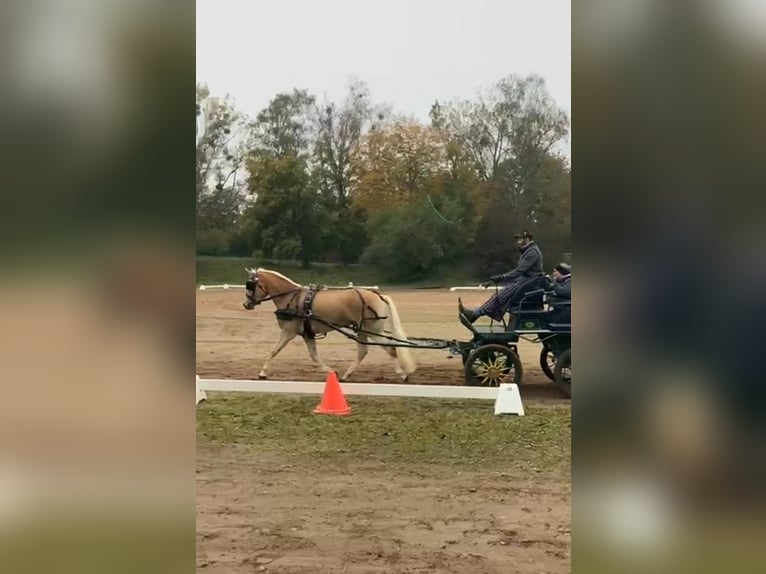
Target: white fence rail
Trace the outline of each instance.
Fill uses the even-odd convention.
[[[200,291],[210,290],[245,289],[245,284],[231,284],[225,283],[223,284],[203,284],[198,287]],[[450,292],[463,291],[484,291],[492,287],[483,287],[478,285],[476,286],[454,286],[449,288]],[[354,287],[365,289],[380,289],[379,285],[356,285],[352,282],[347,283],[349,284],[344,285],[328,286],[328,288],[335,289],[351,288]]]
[[[203,284],[199,286],[199,290],[203,291],[208,290],[215,290],[242,289],[246,288],[244,284],[232,284],[224,283],[226,284],[210,285]],[[375,285],[368,286],[360,285],[354,285],[352,281],[346,285],[340,286],[328,286],[328,288],[335,289],[339,289],[356,287],[364,289],[379,289],[379,286]]]
[[[455,286],[450,288],[450,292],[461,291],[483,291],[489,289],[488,287],[484,287],[479,285],[475,286]]]

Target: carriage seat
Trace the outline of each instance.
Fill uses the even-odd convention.
[[[522,285],[517,296],[510,301],[505,311],[514,314],[533,312],[544,312],[544,301],[543,296],[547,285],[547,281],[545,277],[541,276],[532,278]]]

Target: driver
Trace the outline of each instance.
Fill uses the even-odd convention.
[[[502,320],[502,316],[509,303],[517,296],[521,287],[531,279],[542,276],[543,262],[542,254],[531,233],[525,230],[522,234],[514,236],[516,246],[520,250],[521,255],[516,268],[504,274],[494,275],[486,282],[481,285],[485,287],[493,283],[508,283],[504,288],[492,296],[481,306],[475,309],[468,309],[461,307],[460,311],[472,324],[480,317],[486,315],[497,321]]]

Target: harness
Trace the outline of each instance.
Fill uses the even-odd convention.
[[[302,305],[303,329],[303,336],[309,339],[318,339],[317,335],[311,327],[311,323],[310,319],[313,314],[312,307],[316,293],[325,288],[322,286],[312,284],[308,286],[308,291]],[[323,338],[327,334],[325,333],[319,338]]]

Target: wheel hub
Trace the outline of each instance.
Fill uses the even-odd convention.
[[[503,380],[507,373],[507,369],[505,357],[501,356],[495,356],[487,359],[480,364],[476,370],[478,375],[485,384],[496,384]]]

